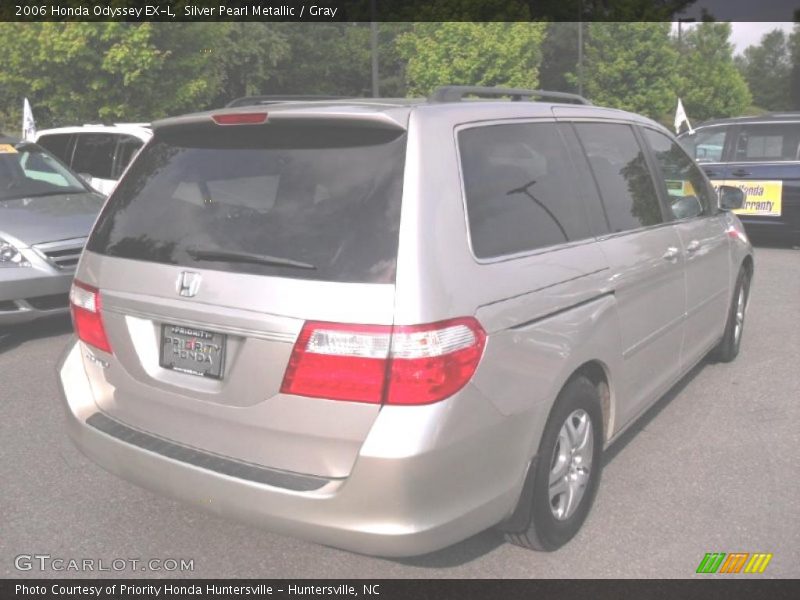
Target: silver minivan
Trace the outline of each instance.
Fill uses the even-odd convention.
[[[535,91],[447,87],[425,100],[337,100],[232,108],[157,121],[153,138],[136,158],[100,214],[77,270],[70,299],[77,336],[58,366],[70,436],[81,450],[104,468],[146,488],[276,531],[371,555],[401,556],[430,552],[497,525],[514,544],[553,551],[572,538],[588,515],[598,486],[605,448],[710,351],[725,362],[738,354],[753,266],[752,248],[733,210],[744,201],[741,190],[722,187],[719,198],[702,172],[662,126],[634,114],[582,104],[582,98]]]

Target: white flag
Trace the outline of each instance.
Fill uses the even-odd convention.
[[[687,124],[688,128],[690,134],[694,134],[694,130],[692,128],[685,111],[682,102],[679,97],[676,111],[674,123],[676,134],[679,134],[681,125],[685,122]]]
[[[30,104],[27,98],[24,99],[23,114],[22,135],[22,139],[26,141],[33,141],[36,133],[36,127]]]

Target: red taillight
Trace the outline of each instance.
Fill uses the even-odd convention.
[[[101,311],[101,297],[98,289],[75,280],[72,285],[70,292],[70,303],[74,327],[80,340],[105,352],[112,353],[103,323]]]
[[[474,318],[460,318],[426,325],[397,326],[353,325],[307,321],[298,337],[281,388],[283,393],[348,401],[410,405],[433,403],[447,398],[462,388],[473,375],[483,352],[485,332]]]
[[[485,332],[474,318],[460,318],[425,326],[405,326],[395,327],[393,332],[389,384],[386,400],[387,404],[427,404],[447,398],[462,388],[470,380],[476,369],[482,355],[485,342]]]
[[[221,114],[216,114],[211,117],[214,122],[218,125],[250,125],[267,123],[268,113],[264,112],[249,113]]]

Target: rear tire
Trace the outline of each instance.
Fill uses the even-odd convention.
[[[600,396],[596,387],[589,379],[582,375],[573,378],[566,384],[559,395],[543,432],[536,459],[531,465],[517,508],[511,518],[500,526],[508,542],[530,549],[542,551],[553,551],[567,543],[578,531],[588,515],[596,493],[603,465],[602,451],[604,436]]]
[[[739,352],[742,337],[750,285],[750,273],[743,267],[739,272],[730,308],[725,330],[722,339],[713,352],[713,357],[720,362],[730,362],[734,360]]]

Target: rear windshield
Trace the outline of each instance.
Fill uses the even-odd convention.
[[[365,127],[268,125],[257,127],[213,127],[160,134],[139,155],[109,200],[87,245],[88,249],[105,255],[199,268],[339,282],[392,283],[395,277],[404,159],[406,142],[404,132]]]
[[[679,142],[690,155],[699,163],[721,162],[725,145],[728,127],[710,127],[706,129],[700,130],[693,133],[685,133],[679,137]]]

